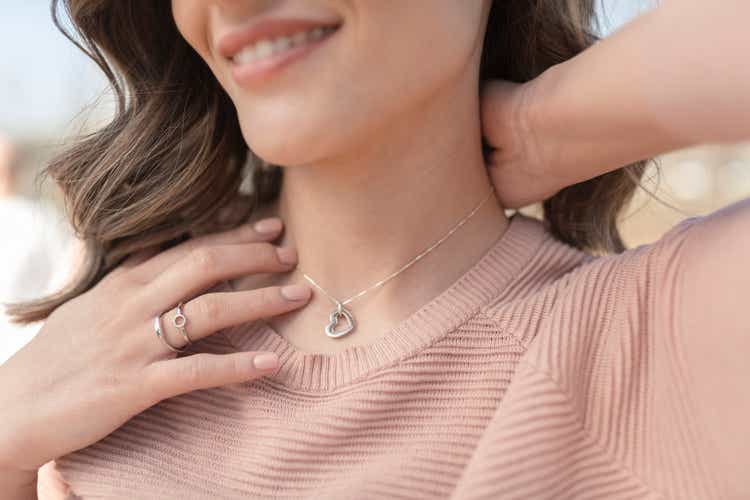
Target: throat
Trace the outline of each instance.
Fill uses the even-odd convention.
[[[379,342],[452,285],[500,239],[510,223],[493,196],[438,246],[418,259],[415,263],[388,281],[345,304],[342,313],[334,301],[306,279],[303,260],[294,270],[281,274],[268,274],[243,277],[233,282],[234,289],[241,290],[298,283],[309,283],[313,291],[310,301],[299,309],[260,320],[266,327],[285,339],[297,350],[306,353],[333,354],[355,346],[368,346]],[[334,295],[328,287],[325,273],[312,277],[337,300],[344,301],[398,270],[405,262],[397,262],[386,267],[380,263],[377,253],[368,254],[366,247],[361,253],[364,257],[363,263],[382,270],[363,287],[352,272],[352,284],[342,296]],[[276,214],[268,207],[253,214],[252,221]],[[278,244],[286,245],[293,241],[292,235],[286,233],[286,229]],[[334,334],[346,331],[350,326],[347,314],[351,314],[351,330],[335,338],[329,335],[327,329]],[[441,231],[419,251],[424,250],[442,236],[445,231]],[[457,222],[454,218],[449,228]],[[412,257],[420,252],[412,252]]]

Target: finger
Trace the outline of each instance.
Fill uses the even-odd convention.
[[[159,253],[159,248],[148,248],[150,249],[145,249],[130,255],[121,263],[119,267],[123,269],[131,269],[141,264],[154,256]]]
[[[276,238],[281,231],[284,222],[278,217],[272,217],[267,219],[263,219],[252,225],[244,224],[229,230],[195,237],[166,250],[135,267],[132,271],[136,276],[135,277],[145,281],[151,276],[160,272],[181,259],[197,248],[204,246],[270,241]]]
[[[145,304],[152,308],[151,313],[161,312],[175,305],[181,301],[186,302],[202,291],[222,281],[245,275],[263,272],[282,272],[291,270],[296,263],[297,255],[293,247],[278,247],[268,242],[231,245],[205,246],[197,248],[156,276],[140,292]]]
[[[134,253],[125,258],[122,262],[107,273],[106,279],[114,279],[122,274],[129,273],[132,268],[140,264],[158,253],[158,248],[149,248]]]
[[[191,341],[195,342],[220,330],[262,318],[281,314],[298,308],[307,303],[311,295],[312,290],[305,282],[281,287],[275,286],[236,292],[223,292],[203,294],[183,305],[181,309],[185,320],[180,319],[178,324],[182,326]],[[174,308],[162,315],[162,332],[169,344],[182,349],[187,343],[174,322],[178,312]],[[165,354],[169,348],[163,345]]]
[[[273,373],[278,367],[264,368],[257,368],[255,362],[262,355],[278,356],[274,353],[256,351],[225,354],[200,353],[172,359],[158,361],[146,367],[144,375],[145,379],[144,385],[149,391],[153,391],[151,397],[154,403],[165,399],[196,390],[243,382]]]

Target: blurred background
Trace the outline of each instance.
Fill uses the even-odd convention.
[[[57,187],[50,181],[39,183],[36,176],[50,158],[65,145],[67,139],[105,124],[112,112],[113,103],[105,81],[98,68],[56,30],[51,20],[48,0],[4,0],[0,12],[0,207],[0,302],[34,298],[61,285],[72,270],[79,248],[66,220]],[[677,222],[689,216],[708,213],[734,201],[750,196],[750,142],[731,146],[708,145],[673,152],[656,159],[662,173],[658,177],[654,164],[650,165],[643,184],[657,199],[640,189],[621,225],[626,242],[631,247],[654,241]],[[600,20],[600,36],[606,36],[632,18],[656,5],[653,0],[597,0]],[[8,323],[0,305],[0,365],[34,336],[41,324],[19,327]],[[526,213],[541,214],[537,205],[521,210]]]

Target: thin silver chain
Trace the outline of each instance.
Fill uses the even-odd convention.
[[[361,296],[375,288],[384,284],[402,272],[415,263],[425,255],[434,249],[448,238],[476,213],[492,195],[494,191],[494,186],[490,184],[490,190],[486,197],[467,215],[454,226],[449,232],[425,250],[408,262],[395,272],[371,286],[363,290],[351,297],[343,301],[339,301],[333,297],[304,272],[302,273],[305,278],[320,290],[337,305],[342,306]]]

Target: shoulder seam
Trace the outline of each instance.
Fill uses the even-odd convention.
[[[611,456],[601,444],[599,438],[591,433],[591,432],[583,423],[576,413],[576,420],[580,426],[582,431],[590,438],[602,455],[608,459],[611,464],[627,474],[643,486],[643,487],[656,494],[662,499],[666,500],[667,497],[660,491],[651,486],[638,474],[625,464]],[[565,400],[572,408],[576,408],[575,403],[568,393],[550,372],[539,367],[535,364],[527,359],[524,358],[519,360],[519,364],[523,363],[530,367],[539,374],[545,377],[548,381],[552,383]]]
[[[529,346],[522,341],[514,332],[510,331],[503,326],[501,322],[487,314],[485,308],[482,308],[475,314],[473,316],[470,320],[480,318],[495,325],[498,331],[511,337],[516,344],[523,349],[524,355],[528,350]]]

